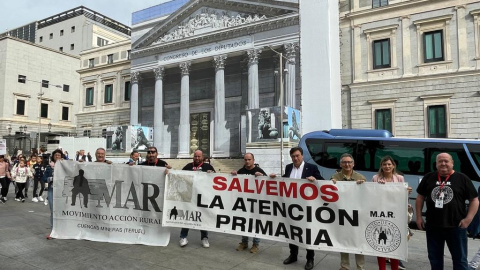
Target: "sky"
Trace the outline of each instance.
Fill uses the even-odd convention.
[[[160,4],[169,0],[0,0],[0,33],[29,23],[34,21],[43,19],[62,12],[82,5],[88,8],[131,27],[131,14],[136,11]]]

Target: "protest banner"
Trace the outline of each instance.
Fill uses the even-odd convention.
[[[54,176],[54,194],[53,215],[54,219],[52,237],[62,239],[84,239],[105,242],[135,244],[142,244],[156,246],[168,246],[170,236],[169,229],[161,226],[165,175],[164,172],[165,168],[141,166],[131,166],[124,164],[88,163],[80,163],[72,161],[63,161],[55,163]]]
[[[7,149],[6,144],[6,140],[4,139],[0,139],[0,155],[6,155],[7,152],[6,149],[7,151],[6,147]]]
[[[163,221],[164,226],[192,228],[261,238],[295,244],[310,249],[361,254],[407,260],[407,189],[403,183],[390,183],[383,185],[376,183],[366,183],[359,185],[354,182],[338,182],[334,184],[330,181],[318,181],[310,182],[304,179],[273,178],[244,175],[234,176],[230,175],[198,172],[170,171],[166,179]]]

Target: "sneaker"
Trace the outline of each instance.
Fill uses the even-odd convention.
[[[25,202],[25,198],[22,198],[21,201],[23,204]]]
[[[3,198],[5,202],[9,199],[7,197],[3,197]]]
[[[19,198],[15,198],[15,201],[20,201],[20,199]]]
[[[205,248],[209,248],[210,244],[209,246],[208,238],[204,238],[200,241],[202,241],[202,246]]]
[[[403,265],[402,261],[399,261],[399,268],[397,269],[404,270],[407,268]]]
[[[46,239],[49,240],[53,239],[50,235],[50,234],[46,236]]]
[[[187,245],[188,243],[188,242],[187,238],[180,238],[180,239],[179,243],[181,247],[183,247]]]
[[[49,205],[48,204],[48,200],[45,200],[44,203],[45,206]]]
[[[40,197],[37,197],[39,202],[44,202],[44,200],[42,196],[38,196]]]
[[[238,251],[242,251],[248,248],[248,243],[241,242],[241,244],[240,242],[236,249]]]
[[[5,202],[4,198],[1,198],[0,201],[3,205]]]
[[[259,249],[257,244],[253,244],[251,250],[250,248],[250,253],[257,253],[258,252],[258,248]]]
[[[33,197],[32,200],[32,202],[38,202],[39,200],[38,201],[37,197]]]

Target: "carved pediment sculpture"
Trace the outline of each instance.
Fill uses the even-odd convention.
[[[154,43],[159,44],[192,36],[197,34],[220,29],[233,27],[263,20],[267,18],[265,15],[251,14],[236,13],[234,14],[230,12],[205,8],[194,14],[182,23],[164,35],[157,39]]]

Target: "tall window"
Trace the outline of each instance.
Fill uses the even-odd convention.
[[[64,84],[63,87],[63,91],[65,92],[69,92],[69,85]]]
[[[427,108],[428,114],[428,133],[429,137],[434,138],[446,138],[447,136],[446,106],[444,105],[433,105],[435,106],[430,106]]]
[[[59,51],[63,52],[63,47],[59,47]]]
[[[83,136],[88,137],[92,136],[91,135],[91,130],[84,130],[83,132]]]
[[[72,26],[71,29],[71,33],[74,33],[75,31],[75,26]]]
[[[109,64],[113,63],[113,54],[109,54],[108,56],[107,54],[107,63]]]
[[[46,103],[42,103],[41,106],[41,118],[48,118],[48,104]]]
[[[375,110],[375,129],[387,130],[391,132],[392,132],[392,120],[391,122],[392,114],[391,109],[379,109]]]
[[[124,100],[127,101],[131,100],[130,99],[131,93],[131,83],[130,81],[126,81],[125,84]]]
[[[97,46],[103,46],[108,45],[108,40],[102,39],[104,38],[97,37]]]
[[[94,92],[94,88],[92,86],[91,88],[87,88],[86,91],[86,101],[85,105],[88,106],[93,105]]]
[[[47,80],[42,80],[42,87],[47,88],[49,87],[49,81]]]
[[[111,84],[107,85],[105,85],[105,92],[104,99],[104,103],[112,103],[113,99],[113,85]]]
[[[372,0],[372,8],[375,8],[388,5],[388,0]]]
[[[39,38],[39,42],[43,42],[43,36],[40,36]]]
[[[426,32],[424,34],[424,62],[426,63],[431,62],[444,61],[443,44],[443,30],[436,30],[438,31]]]
[[[131,57],[131,50],[127,50],[127,59],[129,60]]]
[[[53,39],[53,33],[50,33],[49,38],[49,39]]]
[[[63,36],[64,32],[64,30],[60,30],[60,36]]]
[[[70,50],[74,50],[75,49],[75,45],[73,44],[70,45]]]
[[[23,100],[17,99],[16,114],[19,115],[25,115],[25,100]]]
[[[390,54],[390,40],[389,38],[387,39],[373,41],[373,58],[374,56],[373,67],[374,69],[387,68],[391,67]]]
[[[94,58],[90,59],[89,60],[89,68],[90,68],[94,67]]]
[[[67,107],[63,106],[62,109],[62,120],[67,121],[69,120],[69,107]]]

